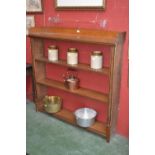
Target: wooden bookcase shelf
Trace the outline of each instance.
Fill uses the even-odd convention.
[[[104,69],[100,69],[94,70],[96,69],[91,69],[89,65],[85,64],[83,64],[71,65],[67,64],[65,60],[51,61],[50,62],[47,58],[41,57],[43,58],[37,58],[34,60],[47,63],[55,64],[60,66],[64,66],[66,67],[80,70],[94,72],[100,74],[106,75],[109,76],[110,74],[110,68],[106,67],[102,68]]]
[[[89,131],[96,133],[106,138],[107,142],[109,142],[111,137],[115,132],[116,125],[117,121],[118,109],[120,89],[121,73],[121,65],[122,61],[123,45],[125,38],[125,32],[117,32],[101,30],[91,29],[81,29],[78,31],[74,28],[50,27],[35,27],[29,29],[29,36],[31,39],[31,43],[33,71],[35,82],[35,98],[36,110],[39,111],[45,112],[43,106],[42,99],[47,93],[49,87],[59,90],[64,91],[73,95],[77,95],[76,97],[80,96],[94,100],[107,105],[108,110],[107,111],[106,120],[105,124],[96,120],[95,124],[88,128],[83,128]],[[58,40],[70,42],[71,45],[73,41],[74,42],[79,42],[83,44],[87,43],[92,44],[107,46],[109,47],[110,57],[110,63],[109,67],[103,67],[103,69],[95,70],[91,69],[89,65],[80,63],[80,61],[78,65],[68,65],[65,60],[60,60],[56,62],[52,62],[48,60],[45,56],[44,46],[46,39],[56,41]],[[80,88],[74,91],[71,91],[64,87],[64,83],[54,80],[46,78],[46,66],[48,63],[55,64],[52,66],[54,69],[54,65],[70,68],[77,70],[80,70],[88,72],[92,72],[95,74],[99,74],[103,76],[107,76],[108,78],[109,92],[106,94],[97,91],[84,88]],[[76,126],[76,122],[74,114],[68,110],[63,108],[60,112],[53,114],[49,114],[52,116],[69,123]]]
[[[73,113],[65,109],[63,109],[59,112],[51,115],[55,116],[55,117],[65,121],[72,124],[76,125],[76,122],[75,117]],[[90,131],[92,131],[96,133],[98,133],[102,135],[107,135],[105,134],[106,132],[106,126],[105,124],[98,121],[96,121],[95,124],[94,123],[91,127],[87,128],[86,129]]]
[[[76,90],[72,91],[66,88],[65,88],[63,83],[58,81],[45,78],[45,79],[38,80],[37,83],[40,84],[54,88],[58,89],[71,93],[81,96],[89,98],[95,100],[100,101],[104,103],[108,103],[108,95],[95,91],[83,88],[80,88]]]
[[[90,29],[80,29],[80,32],[77,32],[77,29],[73,28],[52,27],[36,27],[33,29],[29,30],[29,36],[31,37],[47,39],[61,40],[66,41],[71,41],[84,43],[103,44],[103,43],[107,45],[113,45],[119,43],[123,33],[109,31]]]
[[[62,109],[60,109],[62,110],[54,114],[50,114],[48,113],[49,115],[54,116],[54,117],[64,121],[70,124],[75,125],[77,126],[76,121],[76,119],[73,113],[70,111],[64,108]],[[103,122],[96,121],[91,127],[85,128],[86,130],[91,131],[97,134],[99,134],[103,136],[107,135],[106,134],[106,123],[101,123]],[[39,109],[42,109],[42,113],[43,112],[47,113],[43,110],[42,106],[43,106],[43,103],[40,102],[42,101],[38,102],[38,104],[39,104],[41,108]]]

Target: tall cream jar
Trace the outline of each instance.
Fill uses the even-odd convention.
[[[74,65],[78,64],[78,50],[75,48],[69,48],[67,52],[67,64]]]
[[[102,66],[103,62],[103,58],[102,53],[101,51],[95,51],[91,53],[91,58],[90,67],[93,69],[101,69],[103,65]]]
[[[58,50],[57,46],[53,45],[52,45],[48,47],[48,60],[51,61],[57,61],[58,59]]]

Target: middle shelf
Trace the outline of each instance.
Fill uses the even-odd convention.
[[[81,88],[81,87],[78,89],[72,91],[66,88],[65,88],[63,83],[55,80],[44,78],[45,79],[41,79],[37,81],[36,80],[37,84],[39,84],[47,86],[58,89],[74,94],[85,97],[95,100],[106,103],[107,105],[109,100],[109,95],[107,94],[102,93],[92,90],[84,88]]]

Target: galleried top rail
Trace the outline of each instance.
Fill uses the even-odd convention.
[[[105,44],[115,45],[116,44],[123,41],[125,36],[125,32],[120,32],[108,31],[96,29],[86,29],[82,28],[78,29],[74,28],[54,27],[35,27],[29,29],[29,36],[32,37],[36,37],[48,39],[64,40],[73,41],[84,42],[88,43]]]

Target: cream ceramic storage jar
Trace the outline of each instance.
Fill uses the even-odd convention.
[[[56,45],[52,45],[48,47],[48,60],[51,61],[57,61],[58,59],[58,49]]]
[[[102,52],[100,51],[95,51],[91,53],[91,62],[90,67],[93,69],[101,69],[102,68],[103,60]]]
[[[67,64],[74,65],[78,64],[78,50],[75,48],[69,48],[67,52]]]

